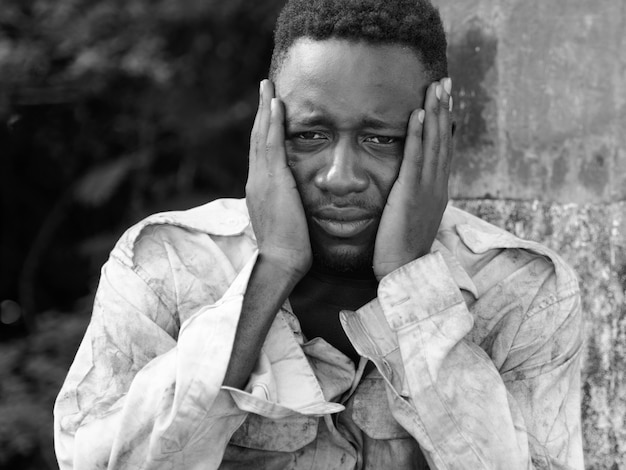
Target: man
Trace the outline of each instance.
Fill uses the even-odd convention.
[[[579,363],[581,351],[581,318],[577,279],[555,254],[535,243],[523,241],[459,210],[446,207],[452,131],[451,81],[447,76],[445,35],[437,11],[424,0],[291,0],[279,18],[269,80],[261,82],[259,107],[252,132],[246,201],[220,200],[189,211],[154,215],[127,231],[104,266],[91,323],[55,406],[56,451],[61,468],[276,469],[478,469],[583,468],[579,408]]]

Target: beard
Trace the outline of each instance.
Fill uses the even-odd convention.
[[[376,219],[375,226],[367,240],[361,239],[356,245],[347,240],[345,244],[339,243],[329,243],[326,239],[316,240],[316,235],[309,230],[313,260],[313,265],[317,270],[349,277],[369,277],[373,275],[373,260],[377,228],[382,214],[382,208],[364,199],[356,198],[336,200],[335,198],[329,197],[317,200],[312,204],[304,204],[304,209],[309,228],[314,226],[313,216],[316,208],[335,205],[342,207],[348,206],[357,207],[365,210]]]
[[[361,251],[340,248],[331,252],[327,250],[312,248],[313,262],[316,267],[321,270],[333,272],[344,275],[353,276],[369,275],[372,271],[374,248],[373,244],[365,250]]]
[[[327,243],[323,240],[316,240],[314,235],[310,232],[310,237],[313,260],[313,268],[319,271],[338,275],[342,277],[361,278],[369,278],[373,276],[373,261],[375,245],[375,241],[379,220],[376,221],[374,230],[372,230],[372,234],[366,242],[358,245],[351,245],[349,242],[344,245],[338,244],[336,245]],[[306,222],[312,224],[311,219]]]

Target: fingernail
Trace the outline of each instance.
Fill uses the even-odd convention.
[[[419,122],[422,124],[423,124],[425,116],[425,112],[422,108],[418,113],[417,117]]]
[[[449,111],[452,112],[453,108],[453,99],[451,95],[449,98]]]
[[[451,78],[448,77],[443,80],[443,86],[449,96],[451,93],[452,83]]]
[[[272,98],[270,103],[271,111],[272,114],[275,114],[279,112],[279,103],[277,98]]]
[[[435,91],[437,99],[440,99],[441,97],[441,86],[439,83],[436,87],[436,91]]]

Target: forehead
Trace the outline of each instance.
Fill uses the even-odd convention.
[[[291,46],[275,78],[277,96],[285,103],[288,120],[307,115],[323,114],[346,125],[363,120],[401,121],[405,124],[411,111],[422,106],[425,90],[429,83],[428,76],[417,54],[408,47],[396,45],[379,45],[336,39],[317,41],[309,39],[300,39]]]

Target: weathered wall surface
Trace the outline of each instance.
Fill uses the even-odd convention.
[[[450,185],[454,203],[523,237],[537,240],[555,249],[577,270],[581,281],[584,307],[587,315],[582,414],[587,469],[626,469],[626,156],[626,2],[622,0],[464,0],[437,0],[449,37],[449,53],[458,128],[455,163]]]

